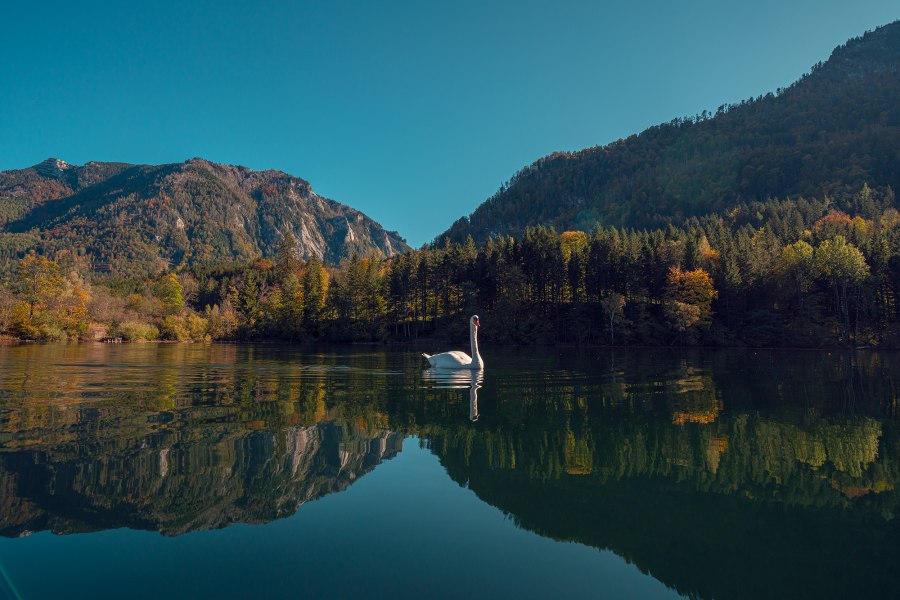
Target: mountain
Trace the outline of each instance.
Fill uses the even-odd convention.
[[[0,172],[0,260],[14,258],[31,246],[42,246],[47,253],[71,252],[84,268],[117,273],[131,273],[211,261],[246,261],[262,256],[273,256],[282,237],[290,231],[297,241],[301,255],[317,255],[332,264],[355,253],[393,255],[409,248],[397,232],[390,232],[359,211],[315,194],[308,182],[276,170],[254,171],[244,167],[217,164],[197,158],[181,163],[154,166],[93,162],[78,167],[53,158],[26,169]]]
[[[471,234],[478,241],[497,234],[520,234],[527,226],[552,225],[558,230],[589,229],[598,223],[608,226],[652,227],[727,209],[740,202],[802,196],[840,196],[867,183],[872,187],[900,186],[900,23],[896,21],[836,48],[827,62],[821,63],[788,88],[733,105],[720,107],[714,115],[702,114],[695,118],[677,119],[616,142],[571,153],[556,152],[521,170],[491,198],[438,237],[461,241]]]

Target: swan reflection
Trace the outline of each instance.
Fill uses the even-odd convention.
[[[477,421],[479,417],[477,402],[477,391],[483,385],[484,375],[484,370],[467,370],[451,369],[431,368],[423,371],[423,380],[433,383],[432,387],[436,389],[469,389],[470,403],[470,410],[469,417],[472,422]]]

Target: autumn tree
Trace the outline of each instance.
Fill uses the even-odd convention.
[[[16,298],[14,294],[4,287],[0,287],[0,333],[9,331],[12,324],[12,320],[16,303]]]
[[[171,272],[162,276],[158,281],[155,287],[155,292],[157,296],[161,301],[166,311],[170,313],[175,313],[185,306],[183,294],[183,286],[177,274]]]
[[[42,315],[50,305],[54,303],[62,294],[64,287],[64,280],[56,263],[43,256],[32,251],[20,261],[13,290],[28,308],[26,316],[29,322]]]
[[[217,304],[211,307],[207,306],[205,312],[208,323],[208,331],[212,339],[232,339],[239,327],[239,317],[230,300],[226,297],[221,304]]]
[[[11,329],[16,335],[31,339],[61,339],[66,335],[60,326],[59,315],[62,300],[66,290],[65,281],[57,264],[45,257],[30,251],[19,263],[13,290],[21,301],[13,309]]]
[[[864,256],[856,247],[849,243],[840,235],[822,242],[816,249],[814,256],[816,273],[820,278],[829,283],[834,293],[836,314],[839,320],[843,323],[844,339],[849,341],[850,323],[850,301],[849,294],[868,276],[870,272]]]
[[[825,240],[833,238],[836,236],[845,236],[849,235],[853,227],[853,219],[846,213],[839,210],[833,209],[827,214],[814,223],[813,230],[818,239]]]
[[[322,263],[314,254],[309,259],[304,268],[301,283],[301,291],[304,299],[302,319],[307,332],[317,339],[321,335],[325,305],[328,292],[329,276]]]
[[[705,270],[699,268],[691,271],[684,271],[677,267],[672,267],[669,273],[665,296],[665,309],[666,315],[672,325],[679,331],[683,333],[697,326],[703,329],[709,328],[712,318],[712,301],[718,296],[711,278]]]
[[[10,330],[20,336],[32,339],[53,340],[79,336],[87,328],[89,291],[87,285],[73,272],[68,279],[60,273],[60,268],[54,261],[31,252],[19,262],[14,288],[20,301],[12,306],[8,317]]]
[[[567,266],[567,281],[570,297],[574,302],[583,301],[585,281],[587,257],[588,239],[586,234],[581,231],[568,231],[561,234],[560,239],[564,262]]]
[[[665,305],[665,314],[671,325],[679,332],[683,335],[700,322],[702,313],[701,308],[694,304],[686,303],[676,300],[668,300]]]
[[[79,337],[87,328],[89,323],[88,304],[90,297],[90,289],[76,273],[72,273],[66,282],[65,289],[61,298],[59,318],[61,327],[69,337]]]
[[[803,312],[806,296],[809,292],[815,275],[814,252],[812,246],[805,241],[801,240],[783,247],[776,265],[775,271],[781,280],[782,286],[787,290],[789,295],[794,297],[799,312]]]

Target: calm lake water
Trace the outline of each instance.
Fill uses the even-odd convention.
[[[0,598],[199,598],[389,596],[457,597],[760,598],[850,598],[897,596],[896,570],[900,560],[900,354],[738,351],[486,349],[484,376],[431,374],[418,353],[350,348],[322,351],[268,345],[88,345],[0,347]]]

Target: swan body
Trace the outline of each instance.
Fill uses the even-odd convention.
[[[423,354],[423,357],[427,359],[431,367],[442,369],[466,369],[471,368],[472,358],[466,353],[459,351],[450,351],[434,355]]]
[[[429,363],[432,368],[445,369],[465,369],[480,370],[484,368],[483,361],[478,351],[477,332],[480,322],[479,317],[477,315],[470,317],[470,340],[472,356],[460,351],[450,351],[433,355],[421,354]]]

